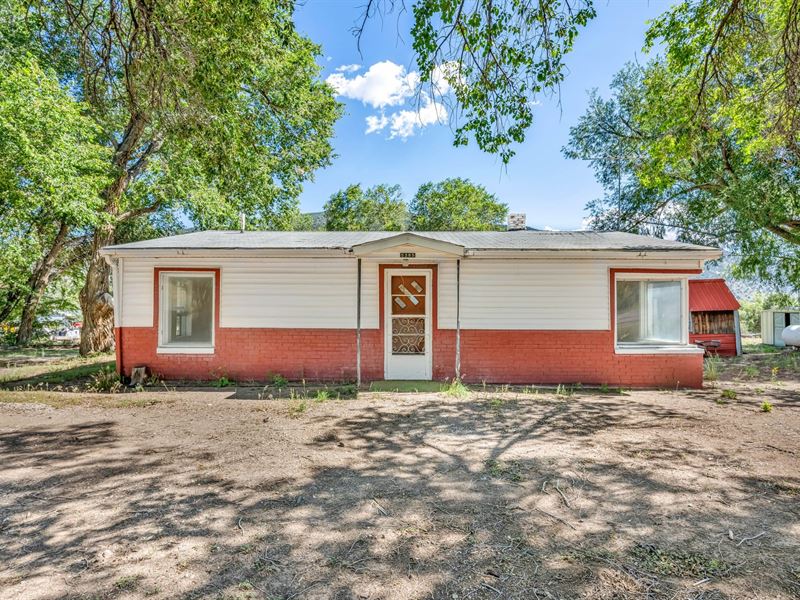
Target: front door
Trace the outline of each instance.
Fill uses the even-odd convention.
[[[430,293],[431,271],[419,269],[394,269],[386,271],[384,299],[385,331],[385,379],[430,380],[432,375],[431,329],[431,298]]]

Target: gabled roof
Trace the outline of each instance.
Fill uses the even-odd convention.
[[[424,239],[462,248],[463,252],[484,250],[499,251],[605,251],[650,252],[685,251],[719,255],[719,250],[715,248],[621,232],[567,231],[519,231],[468,232],[444,231],[436,232],[338,232],[316,231],[311,232],[257,231],[202,231],[106,247],[104,253],[113,255],[116,251],[143,250],[314,250],[340,249],[350,251],[365,244],[396,238],[398,244],[404,239]],[[396,245],[389,242],[386,246]]]
[[[722,311],[732,311],[740,309],[740,305],[728,287],[724,279],[719,278],[715,279],[695,279],[689,280],[689,312]]]

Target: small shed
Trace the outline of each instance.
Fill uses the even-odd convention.
[[[740,305],[723,279],[699,279],[689,280],[689,309],[691,314],[689,342],[705,347],[709,353],[725,356],[736,356],[741,354],[741,332],[738,312]]]
[[[788,307],[786,308],[775,308],[762,311],[761,320],[761,327],[762,343],[781,347],[785,346],[781,335],[784,328],[791,325],[800,325],[800,307]]]

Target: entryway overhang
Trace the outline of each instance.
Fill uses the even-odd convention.
[[[465,248],[461,245],[426,237],[426,236],[408,232],[403,232],[396,235],[378,240],[366,242],[352,246],[351,251],[355,256],[363,256],[399,246],[412,245],[430,250],[444,253],[457,257],[465,256]]]

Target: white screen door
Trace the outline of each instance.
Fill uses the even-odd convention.
[[[384,300],[385,326],[385,379],[430,380],[432,376],[430,284],[431,280],[431,270],[394,269],[386,271]]]

